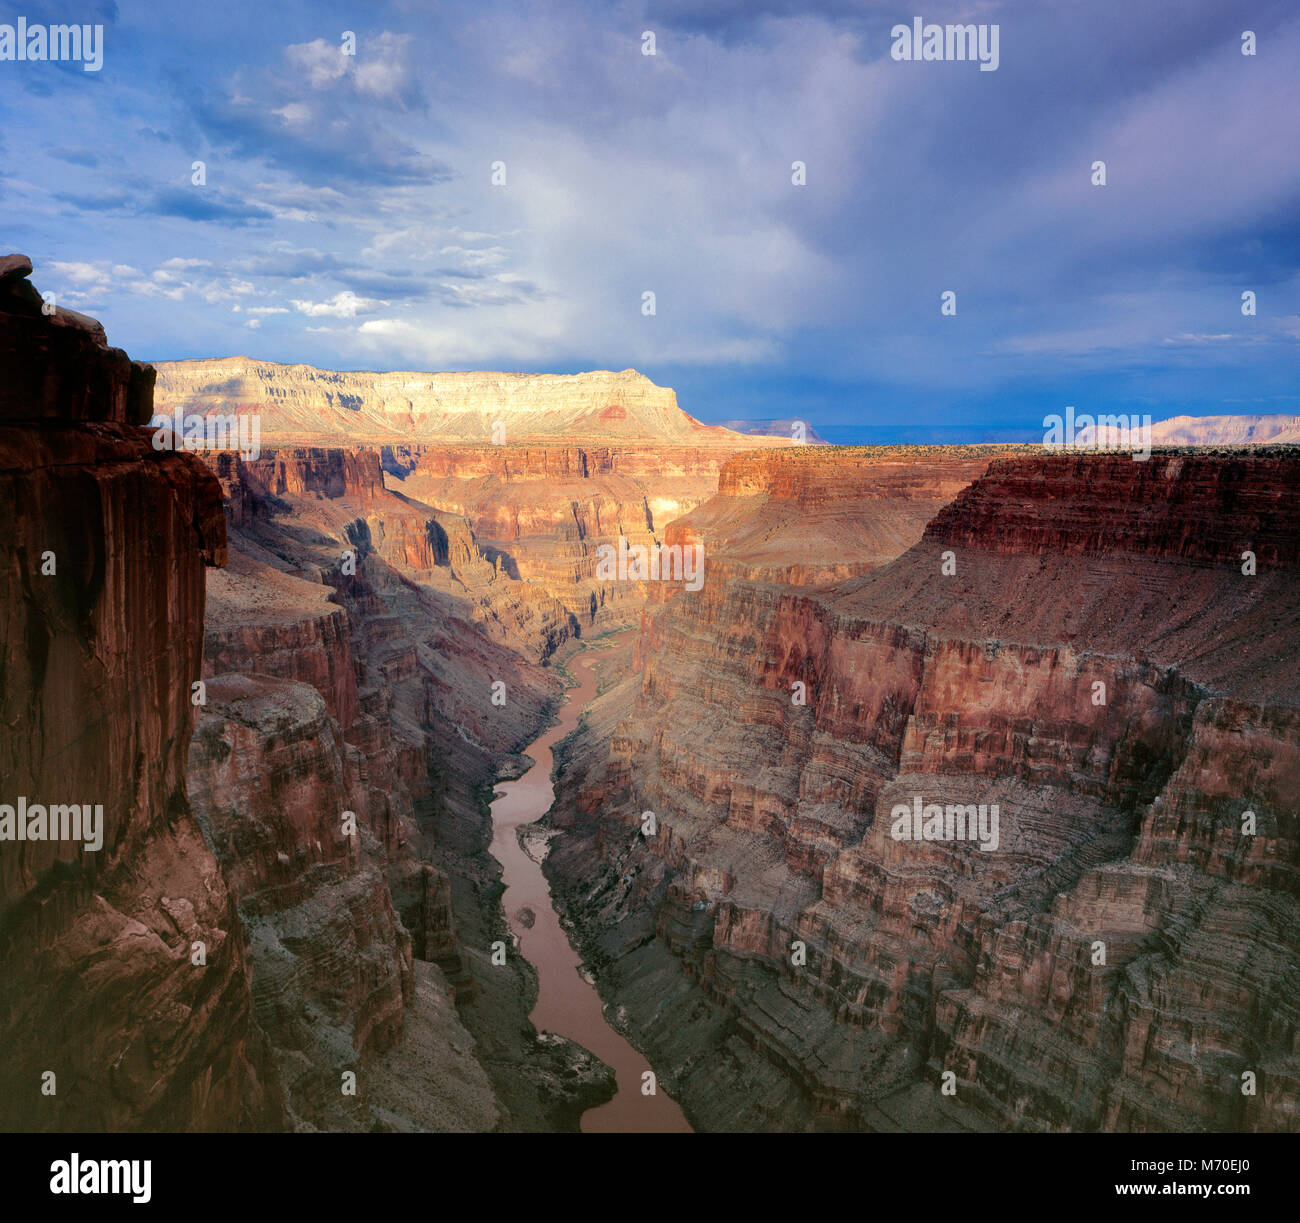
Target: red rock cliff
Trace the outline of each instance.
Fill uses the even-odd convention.
[[[201,835],[186,799],[186,753],[194,717],[190,687],[200,674],[205,564],[223,563],[226,548],[218,485],[193,457],[157,450],[137,423],[149,419],[151,371],[107,347],[99,324],[62,310],[47,317],[26,275],[31,265],[10,256],[0,262],[0,559],[4,571],[0,759],[1,803],[102,805],[102,848],[75,841],[0,841],[0,1128],[49,1130],[228,1129],[275,1127],[280,1123],[278,1087],[252,1013],[244,938],[228,883]]]
[[[227,498],[231,558],[210,584],[204,667],[209,696],[190,753],[190,798],[229,876],[252,940],[252,986],[258,1017],[273,1046],[294,1126],[306,1129],[572,1127],[572,1100],[589,1089],[572,1048],[527,1039],[528,983],[515,965],[504,971],[487,963],[499,916],[485,846],[480,788],[540,720],[557,684],[538,664],[567,639],[568,623],[558,603],[486,560],[465,520],[383,488],[377,451],[292,448],[249,460],[228,453],[209,456]],[[341,1096],[338,1077],[346,1070],[357,1074],[357,1096]],[[491,704],[491,685],[507,684],[507,705]],[[481,1032],[492,1054],[480,1062],[474,1046]],[[355,816],[355,832],[344,831],[344,812]]]

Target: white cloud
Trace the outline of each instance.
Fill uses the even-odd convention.
[[[292,102],[271,112],[282,118],[286,124],[298,125],[306,123],[311,117],[311,109],[301,102]]]
[[[322,317],[351,318],[361,314],[370,313],[389,304],[387,301],[362,297],[351,291],[344,290],[338,293],[328,300],[317,302],[306,300],[293,300],[292,304],[299,312],[312,317]]]
[[[354,72],[355,87],[358,93],[380,99],[398,99],[410,87],[411,71],[409,60],[410,35],[384,32],[359,42],[356,66]]]
[[[312,88],[322,89],[341,79],[348,70],[350,56],[344,54],[341,42],[333,43],[319,38],[311,42],[287,46],[285,54],[291,65],[299,70]]]
[[[108,283],[108,273],[103,267],[84,262],[51,261],[49,265],[55,272],[76,284],[82,285],[91,284],[99,285]]]

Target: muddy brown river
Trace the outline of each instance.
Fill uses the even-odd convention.
[[[571,666],[580,683],[568,691],[557,722],[524,750],[535,763],[520,779],[497,783],[491,809],[494,833],[490,852],[502,864],[505,889],[502,901],[510,928],[519,940],[519,950],[537,971],[540,993],[529,1018],[539,1031],[548,1031],[569,1038],[595,1054],[616,1072],[617,1092],[608,1103],[587,1111],[581,1119],[582,1132],[692,1132],[680,1108],[659,1086],[655,1095],[642,1095],[642,1074],[651,1069],[645,1058],[606,1021],[596,989],[578,972],[581,962],[558,919],[541,865],[520,846],[516,830],[543,817],[553,803],[552,746],[575,728],[584,707],[596,694],[595,653],[588,651],[576,656]],[[517,915],[526,907],[536,915],[531,928],[524,926]]]

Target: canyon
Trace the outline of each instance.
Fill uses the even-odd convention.
[[[0,841],[0,1119],[5,1128],[37,1130],[564,1131],[599,1129],[934,1131],[1288,1131],[1300,1129],[1300,674],[1300,455],[1288,446],[1157,448],[1148,462],[1019,446],[830,447],[703,426],[635,371],[570,375],[343,373],[232,358],[144,366],[113,347],[93,319],[43,307],[27,259],[0,259],[0,475],[11,512],[0,526],[5,573],[0,801],[103,803],[104,845]],[[262,454],[159,450],[146,422],[172,410],[260,414]],[[598,549],[620,542],[702,548],[704,583],[603,580]],[[893,807],[997,805],[1000,842],[891,836]],[[652,1108],[634,1095],[641,1066],[659,1080]]]
[[[148,431],[153,371],[108,348],[99,324],[68,312],[45,313],[25,261],[3,267],[0,327],[5,365],[4,470],[16,512],[6,523],[7,590],[5,778],[18,796],[102,796],[108,819],[104,853],[5,842],[0,1030],[24,1054],[5,1062],[3,1121],[14,1128],[64,1130],[197,1129],[576,1129],[581,1112],[612,1094],[610,1071],[569,1040],[538,1035],[526,1021],[536,976],[518,955],[493,964],[491,944],[508,935],[499,904],[500,868],[490,857],[489,791],[499,775],[527,767],[514,750],[532,739],[563,690],[548,662],[575,648],[572,617],[554,597],[505,573],[479,549],[465,520],[385,490],[378,450],[293,448],[256,459],[155,449]],[[44,584],[39,566],[52,553],[59,567]]]
[[[597,582],[595,570],[601,545],[617,546],[620,537],[646,547],[662,541],[666,523],[698,506],[716,490],[719,468],[735,452],[793,446],[790,436],[747,435],[701,423],[681,410],[673,393],[632,370],[563,375],[342,372],[238,358],[157,363],[157,413],[256,419],[262,446],[354,447],[362,443],[379,452],[391,489],[465,518],[485,555],[510,575],[555,596],[582,627],[609,630],[634,624],[645,585]]]

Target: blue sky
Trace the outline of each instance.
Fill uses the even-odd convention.
[[[836,439],[855,426],[1032,427],[1062,407],[1172,415],[1300,410],[1300,4],[1196,0],[898,3],[243,3],[186,5],[35,0],[0,4],[0,23],[102,22],[104,67],[0,61],[0,245],[32,255],[39,288],[104,320],[112,341],[142,360],[238,354],[338,368],[573,370],[634,367],[677,390],[682,407],[705,420],[799,416]],[[913,20],[998,24],[1000,66],[892,60],[890,28]],[[1241,315],[1242,291],[1257,293],[1257,316]],[[940,315],[943,291],[957,293],[957,315]],[[1106,161],[1107,185],[1091,184],[1093,161]],[[1245,29],[1256,32],[1257,55],[1240,54]],[[806,186],[791,184],[792,162],[806,163]],[[341,53],[344,30],[356,33],[356,55]],[[642,315],[644,291],[656,293],[655,316]],[[655,56],[642,55],[643,31],[655,33]],[[206,163],[206,184],[192,183],[193,161]]]

